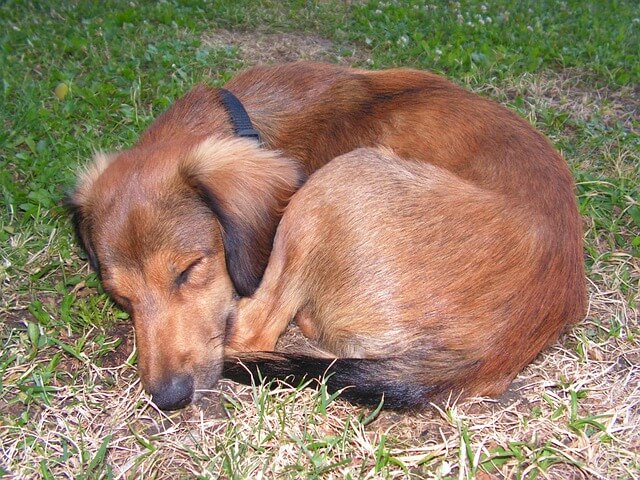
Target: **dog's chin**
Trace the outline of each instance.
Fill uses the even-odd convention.
[[[194,391],[190,403],[195,403],[203,399],[203,398],[211,396],[212,393],[218,393],[217,388],[218,381],[221,379],[222,371],[222,364],[216,361],[216,365],[212,368],[211,367],[199,369],[196,375],[196,382]]]

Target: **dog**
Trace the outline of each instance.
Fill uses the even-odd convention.
[[[107,293],[131,315],[135,329],[139,371],[143,386],[160,409],[179,409],[196,399],[223,375],[247,381],[252,368],[270,369],[273,376],[293,374],[322,375],[332,366],[331,389],[345,389],[345,397],[372,404],[384,396],[386,406],[422,405],[434,394],[448,390],[497,396],[519,370],[584,313],[586,296],[580,224],[571,176],[563,159],[542,135],[515,114],[432,73],[406,69],[368,71],[310,62],[247,69],[221,89],[198,85],[159,116],[131,149],[98,155],[79,177],[69,203],[76,232]],[[345,360],[250,352],[272,348],[285,323],[295,316],[304,331]],[[287,213],[269,267],[274,273],[260,286],[280,220],[290,200],[310,175],[313,180]],[[335,201],[336,208],[363,207],[351,226],[329,213],[333,189],[352,195]],[[305,235],[327,238],[321,261],[304,241]],[[377,180],[386,205],[368,197]],[[272,297],[274,285],[286,287],[289,297]],[[332,159],[364,147],[387,149],[379,151],[361,150],[337,161]],[[330,168],[315,181],[314,172],[330,162]],[[351,256],[360,241],[362,258]],[[413,188],[424,204],[404,197],[415,194]],[[319,283],[313,293],[305,289],[315,280]],[[373,391],[362,383],[375,380]],[[397,180],[389,187],[387,174]]]

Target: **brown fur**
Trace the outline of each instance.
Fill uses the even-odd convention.
[[[340,358],[386,359],[386,382],[428,387],[422,402],[438,393],[497,395],[505,390],[514,376],[558,335],[567,320],[580,317],[583,303],[575,301],[576,286],[581,287],[581,271],[563,261],[575,248],[560,228],[539,214],[533,206],[516,203],[511,196],[483,188],[432,164],[402,159],[387,150],[362,149],[337,158],[315,173],[292,199],[279,226],[272,254],[261,285],[251,299],[241,299],[231,347],[239,351],[269,351],[294,316],[303,317],[304,331],[312,331],[319,344]],[[359,372],[360,385],[372,380]],[[393,399],[393,405],[408,406],[400,400]]]
[[[163,389],[178,375],[192,377],[195,389],[209,388],[220,374],[224,344],[235,318],[237,295],[252,296],[265,269],[275,230],[287,202],[302,180],[335,157],[360,147],[385,146],[388,151],[360,151],[333,162],[314,177],[288,208],[265,281],[252,300],[244,300],[232,342],[236,350],[271,348],[288,321],[297,313],[305,330],[337,355],[372,358],[394,356],[396,362],[388,375],[405,376],[402,362],[420,365],[423,383],[454,378],[447,388],[473,393],[499,394],[513,376],[570,322],[580,319],[586,305],[580,227],[569,169],[545,138],[514,114],[433,74],[409,70],[369,72],[310,62],[250,69],[224,86],[240,98],[266,143],[261,147],[251,140],[235,138],[217,89],[197,86],[159,117],[132,149],[112,155],[102,155],[80,180],[72,202],[77,231],[107,289],[132,314],[136,331],[141,377],[145,388],[161,399]]]

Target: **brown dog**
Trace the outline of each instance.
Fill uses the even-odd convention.
[[[581,229],[568,168],[546,140],[516,115],[433,74],[409,70],[370,72],[312,63],[299,64],[254,68],[236,77],[225,87],[242,101],[265,144],[235,135],[224,91],[199,85],[158,118],[132,149],[115,154],[100,154],[79,181],[71,201],[76,229],[94,267],[99,271],[105,288],[133,316],[142,382],[160,408],[181,408],[195,397],[194,391],[211,387],[221,374],[224,347],[233,331],[235,349],[272,347],[287,320],[297,312],[304,327],[337,353],[375,359],[338,361],[355,375],[334,375],[335,389],[374,377],[389,388],[355,400],[397,392],[399,406],[423,402],[430,390],[464,389],[468,393],[500,393],[514,375],[570,322],[581,318],[586,300],[581,246]],[[277,224],[288,201],[304,178],[337,156],[359,147],[382,145],[412,162],[406,164],[391,154],[361,153],[343,159],[314,181],[286,222],[296,240],[279,237],[280,248],[269,268],[275,272],[264,286],[266,304],[282,310],[281,301],[268,291],[283,281],[291,295],[286,308],[261,321],[256,301],[249,301],[239,324],[234,329],[237,297],[253,295],[265,270]],[[336,199],[340,209],[350,204],[365,218],[333,227],[331,212],[310,197],[309,190],[331,199],[330,181],[350,193],[350,200]],[[298,235],[325,235],[334,228],[329,258],[299,260],[305,249]],[[278,370],[313,373],[312,365],[326,366],[321,360],[271,358],[270,364]],[[425,391],[401,389],[397,380],[409,370],[398,367],[406,362],[424,373],[410,380]],[[306,267],[288,282],[280,267],[290,254]],[[373,174],[378,176],[384,205],[368,197]],[[317,278],[319,290],[307,293],[302,287]],[[359,238],[364,243],[357,259],[350,255]],[[242,376],[234,362],[228,362],[227,374]],[[370,170],[382,160],[390,163],[376,175]],[[391,194],[384,177],[393,173],[395,179]],[[244,356],[251,359],[265,368],[264,357]],[[414,190],[421,200],[402,200]],[[420,183],[431,173],[435,184]],[[405,166],[402,175],[393,170]]]

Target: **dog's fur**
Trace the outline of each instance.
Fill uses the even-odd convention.
[[[194,390],[210,388],[220,376],[225,343],[234,351],[271,348],[287,323],[295,314],[304,331],[336,354],[353,358],[335,362],[332,389],[356,383],[351,399],[370,403],[385,394],[390,406],[423,404],[433,394],[449,391],[494,395],[503,391],[515,374],[585,310],[585,292],[580,223],[568,168],[546,139],[516,115],[433,74],[404,69],[371,72],[313,63],[249,69],[224,86],[241,99],[266,145],[235,137],[218,89],[197,86],[157,119],[132,149],[115,154],[100,154],[79,181],[71,202],[75,227],[94,267],[99,271],[106,290],[133,315],[142,383],[162,408],[177,408],[194,399]],[[240,360],[276,374],[324,372],[328,359],[239,354]],[[362,150],[336,160],[312,178],[288,208],[264,284],[255,292],[265,269],[277,225],[290,197],[308,176],[334,158],[359,147],[386,146],[384,151]],[[245,376],[235,360],[227,362],[226,374],[238,378]],[[254,299],[244,300],[236,323],[237,297],[254,295]]]

